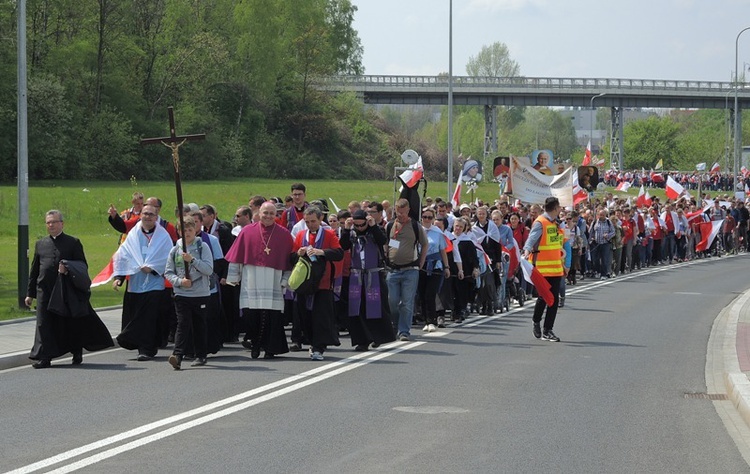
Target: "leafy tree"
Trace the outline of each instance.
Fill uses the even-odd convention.
[[[466,71],[469,76],[492,77],[516,77],[520,75],[520,65],[515,61],[511,59],[509,49],[503,42],[496,42],[489,46],[483,46],[479,53],[475,56],[471,56],[468,61],[466,67]]]
[[[670,117],[660,117],[652,116],[645,120],[634,121],[624,126],[624,139],[623,143],[625,167],[633,169],[643,168],[648,169],[654,167],[659,160],[663,160],[664,169],[674,169],[677,156],[677,138],[679,131],[679,127]]]

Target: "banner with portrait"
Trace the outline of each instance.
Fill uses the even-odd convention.
[[[573,178],[572,167],[568,167],[563,173],[552,176],[543,174],[536,170],[529,159],[525,157],[510,157],[510,179],[514,197],[526,203],[542,204],[547,197],[557,197],[562,207],[573,207]]]

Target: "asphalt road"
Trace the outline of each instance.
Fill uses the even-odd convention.
[[[342,347],[327,352],[325,362],[311,362],[303,352],[275,360],[253,360],[238,346],[230,346],[205,367],[174,372],[166,361],[166,349],[156,361],[136,363],[133,353],[118,349],[86,357],[84,365],[76,368],[59,362],[50,370],[16,369],[0,372],[0,471],[35,472],[256,472],[675,472],[750,472],[709,399],[686,398],[685,393],[705,393],[706,349],[711,326],[718,313],[748,286],[746,256],[672,268],[641,271],[629,279],[572,287],[554,330],[563,341],[551,344],[531,337],[530,304],[520,311],[478,320],[427,336],[415,329],[416,339],[362,354],[353,353],[345,336]]]

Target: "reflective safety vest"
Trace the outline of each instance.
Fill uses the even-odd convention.
[[[539,216],[536,221],[542,223],[542,235],[538,244],[538,252],[536,256],[535,266],[544,277],[564,276],[562,258],[562,249],[564,241],[564,235],[559,229],[556,223],[550,221],[543,216]]]

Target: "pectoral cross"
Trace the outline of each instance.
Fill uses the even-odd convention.
[[[180,175],[179,148],[187,141],[192,141],[205,140],[206,134],[198,134],[177,136],[175,127],[173,107],[169,106],[168,109],[170,136],[165,137],[141,139],[140,145],[156,144],[160,143],[171,149],[174,172],[175,185],[176,189],[180,234],[183,238],[182,243],[183,254],[187,252],[187,245],[184,238],[184,222],[182,210],[183,208],[183,200]],[[185,261],[185,277],[189,279],[189,264]]]

